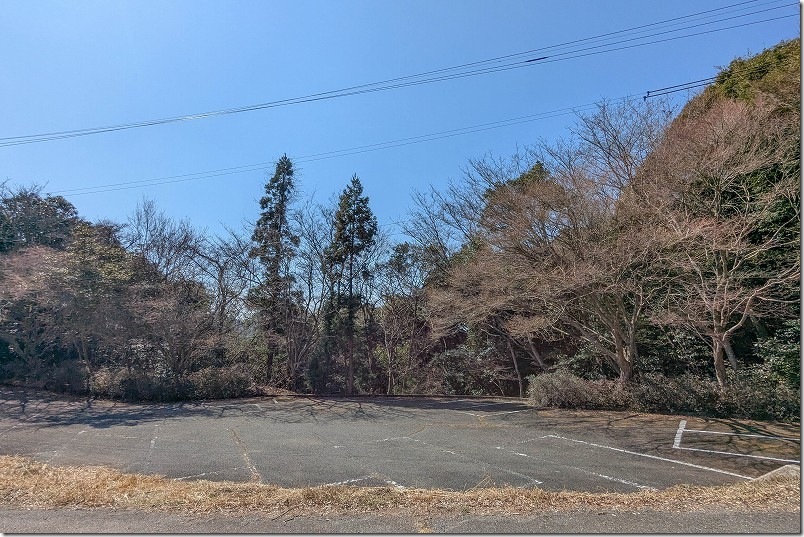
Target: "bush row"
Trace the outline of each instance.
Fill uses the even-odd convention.
[[[222,367],[208,367],[192,373],[181,379],[177,379],[155,376],[136,369],[121,369],[102,368],[92,374],[90,385],[91,395],[127,401],[167,401],[201,399],[219,399],[240,397],[255,394],[251,374],[243,364]]]
[[[538,407],[586,409],[631,410],[645,412],[678,413],[708,416],[765,420],[795,421],[800,420],[801,405],[800,386],[794,388],[765,368],[756,367],[730,373],[729,384],[725,389],[720,389],[714,380],[688,374],[670,377],[655,373],[644,374],[626,384],[607,379],[591,380],[580,378],[565,370],[558,370],[528,377],[528,397],[531,404]]]

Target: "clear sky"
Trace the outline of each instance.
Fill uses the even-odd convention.
[[[354,173],[358,175],[382,226],[394,234],[393,223],[406,218],[413,192],[459,178],[468,160],[490,153],[504,157],[540,138],[551,140],[565,133],[574,116],[562,115],[421,142],[321,159],[312,156],[460,129],[570,108],[710,77],[736,57],[757,53],[783,40],[800,36],[799,4],[794,0],[385,0],[51,1],[5,0],[0,3],[0,139],[0,176],[13,184],[44,184],[45,192],[64,195],[90,221],[105,218],[123,222],[145,196],[171,215],[214,233],[255,220],[266,175],[284,152],[296,162],[302,196],[325,201],[341,191]],[[337,98],[38,143],[7,145],[10,138],[167,118],[295,98],[526,52],[534,52],[489,65],[500,66],[546,56],[545,60],[515,64],[502,71]],[[108,185],[161,179],[237,167],[247,170],[186,181],[109,190]],[[583,40],[632,28],[601,41]],[[682,101],[690,96],[683,91],[672,96]],[[91,194],[73,189],[97,187]],[[568,43],[565,48],[543,48]]]

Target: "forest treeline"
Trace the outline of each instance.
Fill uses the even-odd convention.
[[[787,419],[799,416],[800,395],[800,39],[731,63],[712,84],[677,113],[659,98],[600,103],[591,114],[579,116],[568,136],[556,142],[539,142],[509,157],[475,159],[445,188],[413,193],[413,209],[402,228],[408,240],[394,244],[378,225],[360,179],[355,175],[330,205],[301,200],[294,162],[283,155],[267,173],[257,223],[213,237],[167,215],[146,199],[125,222],[87,222],[67,200],[36,187],[2,187],[0,194],[0,381],[86,395],[138,400],[232,397],[275,390],[322,394],[487,394],[527,396],[538,405],[665,410]]]

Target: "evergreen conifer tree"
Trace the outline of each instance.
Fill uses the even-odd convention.
[[[333,220],[334,234],[333,241],[326,251],[328,265],[333,268],[333,275],[336,279],[335,291],[337,304],[339,310],[345,306],[346,318],[343,324],[346,340],[347,380],[347,394],[351,395],[354,391],[355,317],[363,298],[355,294],[355,281],[365,273],[365,267],[361,266],[361,255],[375,243],[377,231],[377,221],[369,206],[369,198],[363,195],[363,187],[358,177],[354,174],[350,183],[340,196],[337,210]]]
[[[261,284],[250,292],[249,299],[259,313],[260,323],[268,344],[266,364],[266,381],[271,382],[275,357],[281,353],[285,333],[293,311],[292,285],[294,280],[289,266],[296,253],[296,248],[299,244],[299,238],[291,228],[288,216],[289,208],[295,197],[294,170],[292,161],[284,154],[276,164],[275,173],[265,185],[265,194],[260,200],[261,215],[256,224],[252,237],[255,246],[250,251],[251,258],[259,258],[264,270]]]

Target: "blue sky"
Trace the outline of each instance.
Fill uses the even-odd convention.
[[[671,1],[593,0],[223,1],[48,1],[6,0],[0,4],[0,42],[3,82],[0,87],[0,139],[187,115],[297,97],[391,79],[565,43],[720,8],[729,8],[616,37],[656,40],[777,17],[782,19],[648,45],[636,40],[621,44],[637,47],[568,59],[555,49],[533,54],[555,60],[488,74],[288,106],[46,142],[0,147],[0,176],[13,184],[44,184],[46,192],[64,194],[85,218],[124,221],[145,196],[169,214],[215,233],[256,219],[266,174],[283,152],[296,161],[301,195],[324,201],[339,193],[357,173],[382,226],[395,234],[394,222],[406,219],[412,192],[459,178],[467,161],[489,153],[502,157],[541,138],[549,140],[565,134],[574,119],[570,114],[425,142],[316,160],[310,156],[565,109],[713,76],[736,57],[756,53],[781,41],[800,36],[799,4],[792,0],[677,0]],[[109,185],[159,179],[242,166],[248,171],[173,183],[99,192]],[[95,193],[80,194],[73,189],[97,187]],[[684,91],[673,96],[681,101],[689,96]]]

